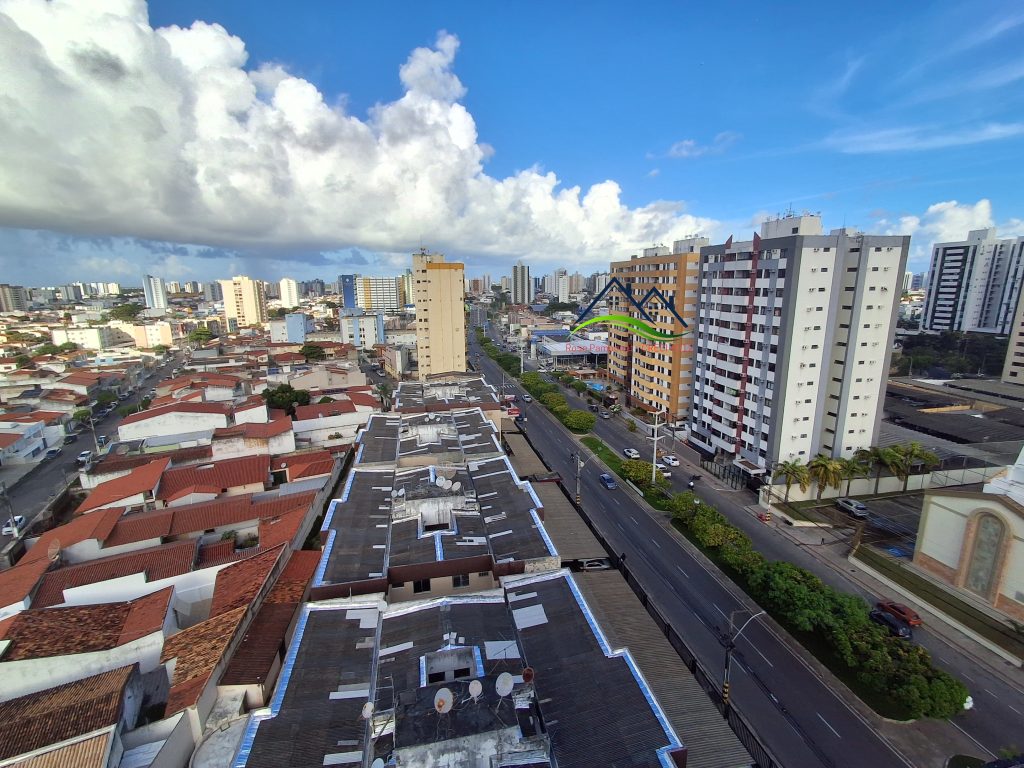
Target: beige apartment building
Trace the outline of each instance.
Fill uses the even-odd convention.
[[[447,263],[442,254],[429,254],[424,251],[413,255],[413,279],[416,314],[416,332],[419,375],[420,380],[434,374],[466,371],[466,339],[464,297],[464,265],[460,263]]]
[[[229,332],[241,328],[254,325],[261,325],[267,321],[267,304],[264,282],[244,276],[236,276],[229,280],[218,280],[223,293],[224,313]]]
[[[645,249],[642,256],[633,256],[630,260],[612,263],[610,276],[631,292],[636,302],[643,305],[643,312],[620,290],[613,286],[606,295],[609,314],[623,314],[643,321],[645,312],[652,320],[651,326],[660,332],[677,334],[692,330],[695,324],[700,248],[710,242],[705,238],[692,238],[675,242],[671,251],[665,246]],[[626,395],[626,405],[664,413],[670,422],[687,421],[693,389],[693,339],[690,333],[670,342],[650,341],[620,326],[609,325],[608,376],[621,385]]]

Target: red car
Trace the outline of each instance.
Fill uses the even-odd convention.
[[[923,622],[919,615],[913,610],[907,606],[893,601],[881,601],[876,604],[876,608],[900,619],[910,626],[921,626]]]

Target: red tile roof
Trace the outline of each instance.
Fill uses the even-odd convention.
[[[0,606],[9,606],[20,602],[32,595],[44,574],[50,566],[49,560],[45,558],[38,558],[29,562],[19,562],[16,566],[6,570],[0,571]]]
[[[278,516],[266,518],[261,518],[259,525],[259,542],[261,547],[275,546],[281,543],[291,543],[294,539],[303,522],[309,510],[308,504],[294,507],[294,508]]]
[[[125,688],[137,668],[134,664],[9,700],[0,703],[0,720],[4,725],[4,737],[0,742],[0,761],[117,724],[121,716]]]
[[[172,460],[168,457],[153,460],[146,464],[132,470],[126,475],[102,483],[95,488],[76,510],[74,514],[83,514],[95,509],[106,507],[140,493],[152,495],[163,484],[161,478]]]
[[[247,607],[256,598],[273,569],[287,549],[283,544],[232,564],[218,572],[209,614],[210,618],[240,607]]]
[[[230,410],[230,405],[225,403],[190,402],[178,400],[171,404],[158,407],[132,414],[121,420],[120,425],[136,423],[167,414],[174,413],[215,414],[222,414],[226,417]]]
[[[32,600],[32,608],[42,608],[58,605],[64,601],[64,590],[140,573],[145,575],[147,582],[152,582],[186,573],[192,570],[195,563],[198,540],[188,540],[145,549],[57,569],[44,575]]]
[[[14,432],[0,431],[0,448],[6,448],[15,444],[21,440],[25,435],[21,432]]]
[[[271,469],[275,471],[286,470],[287,482],[293,482],[299,479],[314,477],[330,473],[334,467],[334,458],[330,451],[324,450],[310,452],[289,454],[273,458]]]
[[[214,429],[214,439],[225,439],[235,437],[241,437],[247,439],[265,439],[286,433],[292,429],[292,420],[288,416],[265,423],[244,423],[230,427]]]
[[[41,401],[68,402],[76,404],[82,404],[88,402],[88,397],[70,390],[58,389],[47,389],[40,398]]]
[[[265,487],[269,480],[270,457],[266,455],[256,455],[224,460],[212,463],[183,467],[169,470],[163,473],[157,497],[162,500],[173,500],[192,493],[214,493],[219,495],[229,489],[260,483]]]
[[[274,358],[275,362],[282,363],[305,362],[305,357],[300,354],[292,352],[282,352],[280,353],[275,353]]]
[[[177,467],[209,460],[213,454],[212,445],[200,445],[165,452],[128,454],[111,453],[101,456],[98,461],[93,464],[89,471],[90,474],[99,475],[128,470],[148,464],[155,459],[168,457],[171,461],[171,467]]]
[[[273,603],[265,602],[258,611],[220,680],[219,685],[240,685],[265,682],[269,676],[272,669],[285,642],[287,631],[299,607],[298,603]]]
[[[32,546],[15,567],[41,559],[45,561],[50,560],[52,547],[55,554],[64,548],[91,539],[104,543],[115,528],[123,513],[123,508],[112,507],[89,514],[72,518],[70,522],[47,531],[37,538]]]
[[[315,574],[323,553],[319,550],[297,550],[292,552],[287,564],[267,598],[265,602],[276,603],[298,603],[303,600],[307,586]]]
[[[3,657],[4,662],[59,656],[108,650],[161,630],[168,612],[174,588],[170,587],[129,602],[68,607],[25,610],[13,617],[0,633],[0,638],[11,641]]]
[[[233,610],[215,616],[181,631],[166,641],[161,654],[161,663],[176,658],[170,693],[165,710],[165,718],[195,704],[238,630],[248,607],[239,607]]]

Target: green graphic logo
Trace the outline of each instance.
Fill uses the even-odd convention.
[[[675,309],[673,300],[668,298],[654,286],[638,301],[633,297],[631,289],[623,284],[616,278],[612,278],[578,317],[577,322],[572,329],[573,333],[587,326],[598,323],[603,323],[627,328],[632,333],[648,340],[658,342],[670,342],[692,333],[687,324]],[[638,311],[642,319],[625,315],[613,314],[600,315],[584,320],[583,319],[612,288],[618,289]],[[667,333],[657,330],[654,326],[654,320],[646,310],[646,305],[653,299],[657,299],[686,330],[680,333]]]

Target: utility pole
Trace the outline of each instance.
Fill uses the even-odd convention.
[[[95,450],[98,457],[100,452],[100,448],[95,428],[95,423],[90,408],[90,415],[89,420],[92,433],[94,441]]]
[[[747,619],[738,632],[731,636],[725,635],[725,644],[726,650],[722,689],[723,711],[723,716],[728,718],[729,708],[730,670],[732,653],[735,647],[735,641],[739,639],[745,629],[752,621],[766,612],[762,610]],[[732,617],[736,612],[730,615],[730,631],[732,628]]]
[[[651,480],[652,487],[655,484],[657,471],[656,465],[657,463],[657,445],[660,438],[659,433],[659,427],[658,420],[662,412],[659,411],[655,413],[655,417],[653,435],[652,465]]]
[[[576,478],[575,501],[577,506],[581,506],[581,471],[585,463],[580,455],[575,452],[570,454],[570,459],[575,463]]]

